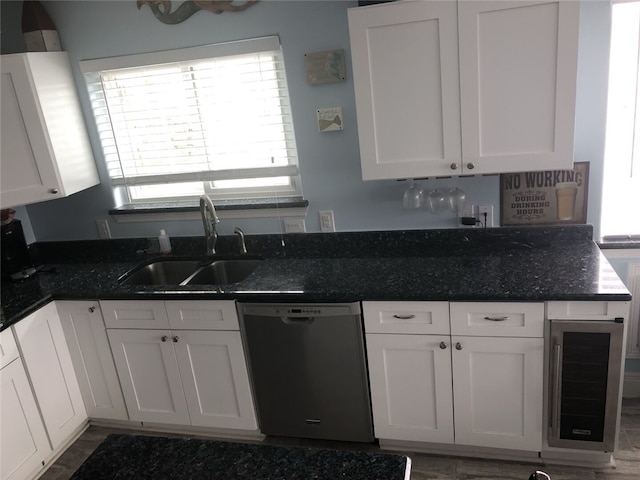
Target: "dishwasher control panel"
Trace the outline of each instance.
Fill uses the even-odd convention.
[[[281,304],[259,303],[245,304],[239,303],[240,311],[246,315],[252,315],[284,317],[316,317],[352,315],[361,315],[360,303],[356,303],[340,304],[342,303],[330,304]]]

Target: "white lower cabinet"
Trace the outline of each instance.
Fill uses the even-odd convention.
[[[108,335],[130,417],[134,421],[186,425],[190,423],[176,358],[171,338],[171,331],[164,330],[108,329]]]
[[[453,386],[454,392],[455,444],[533,451],[541,451],[542,444],[543,338],[463,337],[453,336],[452,340]]]
[[[44,465],[45,461],[52,451],[24,367],[18,353],[11,329],[7,329],[0,333],[0,353],[1,357],[0,368],[0,480],[18,480],[30,478]]]
[[[58,314],[54,302],[49,304],[25,318],[13,326],[26,370],[35,394],[51,444],[54,450],[66,442],[86,424],[88,419]]]
[[[453,402],[451,384],[451,358],[449,347],[450,337],[446,335],[414,335],[366,334],[375,435],[379,438],[398,440],[450,443],[454,443],[453,418]],[[444,342],[446,349],[439,347]]]
[[[377,302],[363,302],[363,312],[377,318],[376,310],[384,311],[399,322],[396,328],[399,333],[388,333],[389,326],[384,327],[384,333],[367,333],[366,337],[375,435],[380,439],[487,447],[540,452],[542,443],[543,347],[542,328],[525,329],[524,337],[501,336],[495,331],[502,326],[509,331],[526,316],[528,322],[543,324],[543,304],[484,304],[485,314],[476,313],[479,304],[451,303],[451,311],[470,313],[459,318],[479,315],[487,326],[478,325],[474,331],[478,336],[449,335],[449,325],[441,321],[424,323],[419,333],[407,334],[402,320],[411,325],[426,312],[435,318],[441,317],[443,313],[434,316],[434,312],[441,311],[441,302],[387,302],[384,306]],[[460,330],[458,315],[450,315],[451,331]],[[370,325],[374,332],[382,328],[365,317],[365,328]]]
[[[231,429],[256,430],[257,424],[234,301],[166,301],[166,315],[154,314],[155,325],[164,329],[106,328],[130,419],[135,421]],[[127,311],[127,317],[136,317],[136,310],[151,311],[144,301],[101,302],[107,326],[119,316],[107,310]],[[211,330],[201,330],[207,323],[207,318],[211,319]],[[180,325],[184,329],[170,329],[169,325]]]
[[[109,344],[101,311],[97,301],[56,301],[56,305],[66,339],[87,414],[92,419],[128,420],[127,412]]]
[[[179,340],[174,345],[190,418],[193,425],[212,427],[256,430],[257,426],[240,332],[236,331],[173,331],[174,336],[179,336]]]

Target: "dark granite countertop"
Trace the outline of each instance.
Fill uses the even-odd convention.
[[[243,479],[260,480],[333,480],[337,479],[354,480],[404,480],[409,478],[411,461],[408,457],[396,454],[264,445],[194,439],[170,438],[151,436],[110,434],[72,476],[70,480],[100,480],[213,479],[239,480]]]
[[[42,254],[54,272],[39,272],[35,277],[19,281],[2,283],[2,322],[0,329],[4,329],[53,299],[236,299],[240,301],[301,302],[334,302],[368,300],[409,301],[427,300],[470,301],[631,300],[630,294],[590,236],[590,226],[536,229],[491,229],[487,232],[453,230],[449,231],[367,232],[351,234],[312,234],[292,236],[257,236],[248,244],[249,252],[260,252],[265,258],[253,273],[242,282],[230,285],[154,286],[119,285],[118,278],[144,259],[136,256],[125,257],[118,249],[110,255],[104,244],[97,244],[104,260],[95,262],[95,255],[80,255],[78,245],[64,245],[71,251],[75,251],[74,261],[61,262],[70,257],[49,251]],[[176,255],[194,253],[187,248],[180,247],[180,240],[174,239]],[[91,242],[84,242],[84,251],[92,250]],[[197,252],[201,245],[196,241],[194,248]]]

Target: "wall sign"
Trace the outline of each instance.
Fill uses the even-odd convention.
[[[332,50],[308,53],[305,54],[305,66],[307,81],[310,85],[314,85],[340,82],[346,80],[345,69],[345,56],[343,48],[342,49]]]
[[[578,224],[586,223],[586,214],[587,210],[589,162],[575,162],[573,170],[560,170],[501,174],[500,181],[501,225]]]
[[[320,132],[343,130],[342,107],[339,106],[335,107],[321,108],[317,110],[317,114],[318,128]]]

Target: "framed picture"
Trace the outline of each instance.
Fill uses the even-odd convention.
[[[589,162],[575,162],[573,170],[557,170],[500,174],[500,183],[501,226],[558,224],[581,224],[586,223],[588,192]]]

